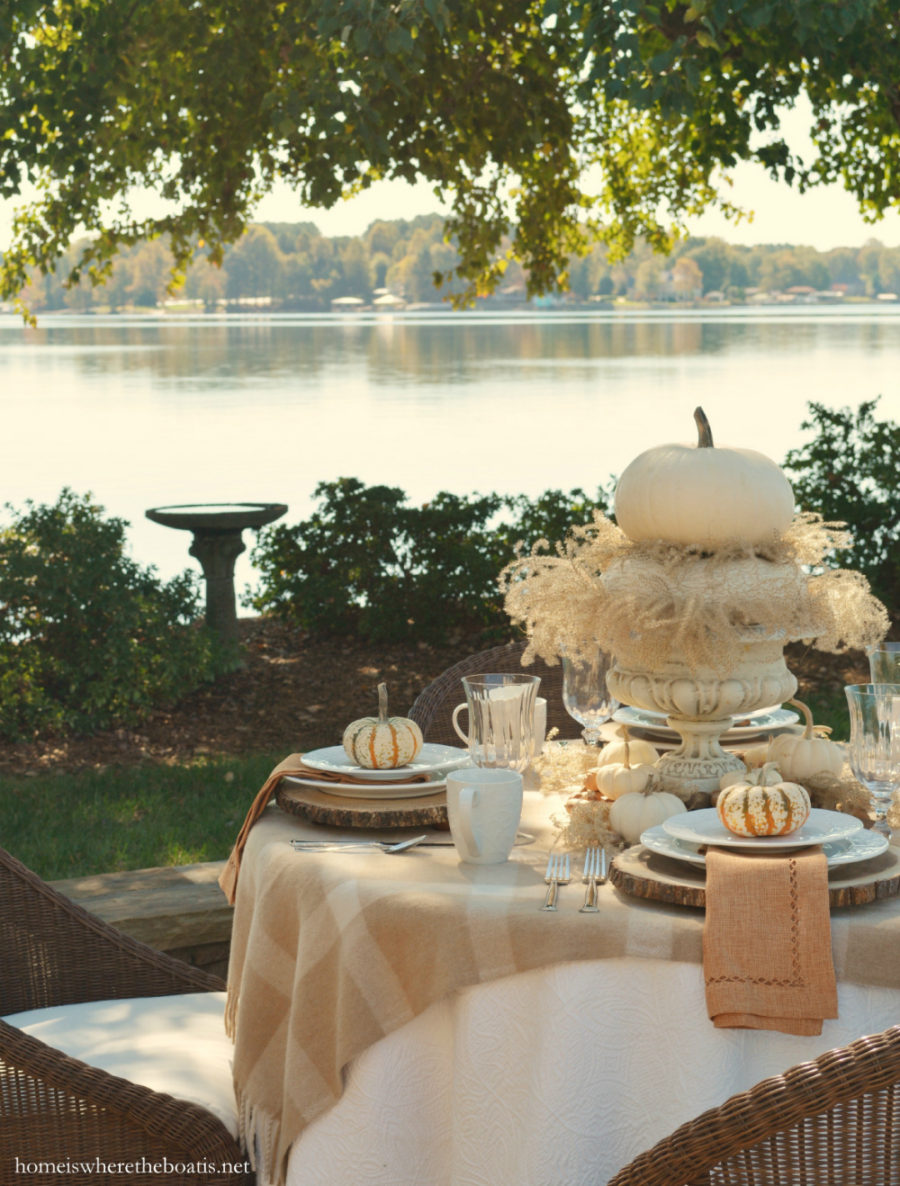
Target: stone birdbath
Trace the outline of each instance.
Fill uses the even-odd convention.
[[[258,529],[284,515],[288,508],[284,503],[233,503],[229,504],[191,504],[153,508],[146,511],[147,518],[164,526],[191,531],[194,537],[188,553],[200,561],[206,584],[206,623],[224,642],[237,643],[237,621],[234,582],[235,560],[246,549],[241,534],[245,528]]]

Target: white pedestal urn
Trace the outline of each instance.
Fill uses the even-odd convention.
[[[674,793],[693,808],[706,805],[724,773],[745,769],[740,759],[722,749],[718,738],[732,725],[735,716],[783,703],[794,695],[798,683],[784,662],[782,641],[762,640],[747,643],[744,660],[725,675],[707,667],[693,667],[672,657],[654,670],[629,661],[627,654],[620,654],[606,679],[611,692],[619,701],[642,709],[667,713],[667,724],[681,735],[681,746],[661,756],[657,766],[660,789]]]
[[[714,446],[708,421],[699,407],[694,416],[698,431],[697,445],[667,444],[646,449],[624,469],[615,492],[615,525],[602,514],[570,535],[553,556],[540,549],[505,569],[508,612],[530,630],[532,652],[549,659],[561,649],[600,648],[615,659],[606,681],[611,694],[625,705],[666,714],[668,725],[680,735],[681,746],[661,757],[658,767],[660,786],[693,807],[706,805],[724,774],[745,768],[739,758],[723,750],[719,740],[735,718],[784,703],[795,695],[797,682],[784,663],[783,646],[795,639],[819,640],[826,649],[866,648],[883,636],[889,619],[860,576],[821,564],[827,554],[850,541],[816,516],[795,518],[793,490],[777,463],[750,449]]]
[[[669,547],[657,562],[636,556],[615,566],[603,578],[611,595],[627,596],[640,617],[658,618],[660,606],[670,615],[672,644],[654,665],[629,662],[630,641],[620,639],[609,684],[614,695],[626,704],[668,713],[668,724],[682,735],[681,747],[659,760],[660,779],[665,789],[696,805],[696,797],[718,789],[722,773],[744,769],[741,761],[723,751],[718,740],[736,715],[779,704],[792,696],[798,685],[784,663],[783,647],[788,638],[780,623],[761,627],[771,616],[771,606],[786,597],[802,578],[797,564],[769,564],[754,549],[772,544],[793,521],[793,491],[782,470],[770,459],[751,450],[714,447],[709,423],[699,407],[695,412],[698,446],[662,445],[643,452],[627,466],[616,488],[615,506],[618,525],[630,541],[652,547],[655,540]],[[708,640],[723,658],[720,669],[697,660],[696,638]],[[696,650],[692,661],[678,644],[678,631],[693,630]]]

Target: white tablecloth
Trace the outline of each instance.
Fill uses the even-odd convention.
[[[797,1037],[771,1032],[715,1029],[707,1018],[700,964],[646,959],[622,958],[551,966],[456,992],[366,1051],[348,1068],[344,1096],[330,1111],[308,1126],[291,1150],[288,1186],[599,1186],[638,1153],[680,1124],[762,1079],[834,1047],[900,1022],[900,990],[847,983],[839,985],[839,1019],[825,1022],[821,1037]]]

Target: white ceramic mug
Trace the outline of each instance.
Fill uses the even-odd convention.
[[[452,713],[453,729],[466,744],[474,764],[485,767],[505,767],[521,771],[528,766],[535,751],[535,708],[539,677],[507,673],[489,673],[464,677],[462,681],[466,702],[457,706]],[[468,709],[469,725],[467,734],[459,725],[458,718],[463,709]]]
[[[474,767],[457,771],[447,776],[446,791],[450,831],[461,861],[476,864],[495,864],[505,862],[513,848],[521,816],[523,797],[523,781],[520,773],[504,768]]]

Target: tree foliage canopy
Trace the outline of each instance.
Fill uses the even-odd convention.
[[[566,285],[566,262],[598,234],[623,254],[638,235],[665,250],[685,217],[711,204],[736,213],[720,192],[722,174],[741,160],[758,160],[776,177],[803,187],[841,179],[873,219],[900,200],[900,177],[893,167],[900,144],[900,58],[896,4],[886,0],[332,0],[20,0],[0,7],[0,197],[16,197],[28,182],[38,193],[20,209],[0,276],[0,294],[15,296],[33,265],[51,269],[79,227],[94,236],[80,266],[102,280],[119,245],[168,231],[182,268],[201,239],[216,253],[242,231],[258,199],[279,177],[293,184],[303,205],[326,207],[381,178],[424,179],[452,206],[448,227],[459,248],[455,273],[471,293],[492,289],[503,272],[502,239],[512,229],[511,251],[527,270],[532,293]],[[778,110],[804,96],[810,101],[815,154],[798,160],[780,135]],[[167,214],[136,218],[128,194],[147,186],[168,201]]]

